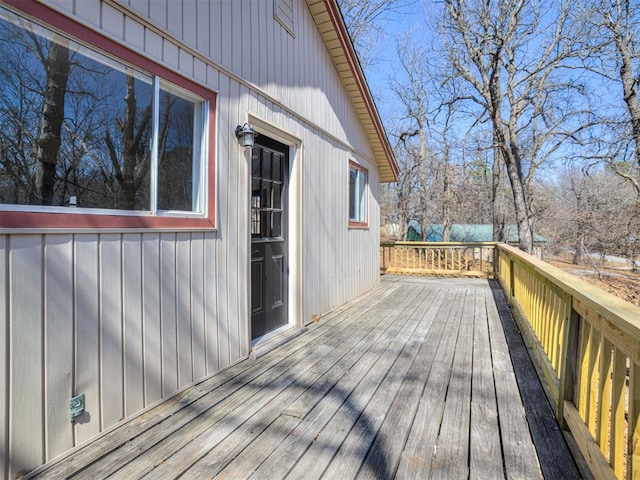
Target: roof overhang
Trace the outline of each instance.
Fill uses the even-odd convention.
[[[349,36],[341,13],[335,0],[305,0],[332,59],[337,71],[368,137],[379,169],[379,178],[381,182],[395,182],[398,178],[398,165],[388,140],[377,109]]]

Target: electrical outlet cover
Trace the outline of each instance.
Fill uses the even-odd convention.
[[[80,394],[75,396],[70,399],[69,405],[69,409],[70,421],[73,422],[78,417],[85,413],[85,394]]]

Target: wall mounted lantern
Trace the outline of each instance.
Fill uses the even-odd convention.
[[[248,122],[241,126],[237,125],[235,132],[236,136],[239,140],[240,144],[244,147],[253,147],[255,138],[258,135]]]

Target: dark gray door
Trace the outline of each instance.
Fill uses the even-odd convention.
[[[252,150],[251,243],[251,336],[252,340],[288,323],[287,312],[288,274],[287,223],[288,161],[288,147],[273,140],[260,136]]]

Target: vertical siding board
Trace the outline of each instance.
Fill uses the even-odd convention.
[[[179,69],[180,63],[180,49],[173,43],[163,38],[162,43],[162,61],[170,68],[175,69]]]
[[[149,4],[149,0],[128,0],[128,4],[135,10],[140,13],[145,17],[149,18],[150,16],[149,10],[150,8]]]
[[[153,22],[154,24],[162,29],[167,30],[167,0],[149,0],[149,17]]]
[[[9,403],[8,397],[9,391],[9,378],[8,371],[10,363],[9,358],[10,349],[9,346],[9,325],[11,314],[9,307],[9,293],[10,289],[9,266],[9,236],[5,235],[0,235],[0,452],[9,452],[8,432],[9,434],[9,417],[8,413]],[[0,463],[0,478],[6,478],[8,474],[7,469],[9,461],[4,461]]]
[[[243,0],[240,2],[240,9],[241,9],[239,22],[241,27],[240,42],[240,52],[239,56],[241,61],[241,69],[240,71],[243,78],[251,79],[251,65],[253,52],[252,52],[255,47],[256,39],[254,36],[254,30],[252,29],[253,19],[256,13],[254,10],[254,3],[250,0]]]
[[[273,2],[265,2],[267,9],[267,18],[270,20],[266,22],[267,41],[265,45],[266,49],[266,61],[264,66],[266,70],[267,80],[268,78],[267,91],[272,97],[277,95],[277,87],[275,80],[275,73],[274,69],[276,58],[281,53],[274,50],[275,42],[274,43],[275,38],[276,26],[279,30],[282,27],[275,21],[274,17]]]
[[[267,28],[265,24],[269,22],[260,21],[259,25],[258,36],[259,40],[256,44],[256,48],[258,55],[254,63],[254,68],[257,68],[258,74],[256,77],[258,80],[258,85],[263,88],[267,86],[269,79],[267,75],[266,63],[268,62],[267,54],[268,48]],[[267,2],[258,2],[257,8],[258,12],[258,17],[261,19],[269,18],[267,12]]]
[[[231,129],[222,127],[219,133],[221,140],[219,146],[217,187],[218,185],[218,209],[219,215],[218,224],[220,231],[217,244],[216,280],[218,299],[219,369],[230,365],[229,344],[229,318],[231,314],[227,294],[229,281],[228,276],[229,265],[227,251],[230,242],[229,235],[229,210],[234,208],[231,204],[230,197],[233,187],[229,182],[230,158],[232,146]],[[219,126],[231,125],[235,119],[231,118],[229,113],[230,81],[228,77],[220,76]],[[226,137],[226,141],[221,138]]]
[[[220,75],[219,71],[207,65],[207,84],[210,88],[215,89],[219,89]],[[218,120],[218,126],[220,123]],[[217,200],[219,196],[216,196]]]
[[[246,72],[246,77],[255,84],[259,86],[260,78],[259,74],[260,48],[260,30],[261,26],[260,5],[256,3],[251,10],[250,25],[250,36],[252,44],[248,50],[245,50],[245,55],[248,51],[249,63],[249,68]]]
[[[192,317],[192,333],[193,367],[193,380],[199,380],[206,376],[207,370],[206,371],[205,344],[206,340],[205,327],[205,309],[204,286],[204,233],[194,233],[192,236],[191,247],[192,251],[191,256],[191,277]]]
[[[235,0],[235,1],[223,6],[223,10],[227,6],[230,11],[230,21],[229,25],[231,28],[231,44],[226,44],[227,48],[231,54],[231,61],[230,65],[233,72],[242,76],[242,59],[244,52],[243,47],[245,46],[242,38],[244,18],[243,16],[244,8],[243,0]],[[223,40],[223,49],[225,45]]]
[[[162,397],[166,396],[178,388],[177,330],[176,317],[176,234],[170,233],[161,233],[160,244],[161,266],[159,280],[161,287],[161,321],[162,343]]]
[[[297,42],[291,37],[287,37],[287,72],[286,76],[289,87],[288,92],[289,96],[285,100],[290,108],[294,103],[295,94],[298,90],[298,83],[297,76],[295,69],[295,65],[294,49]],[[295,11],[297,12],[302,9],[298,7]],[[296,20],[296,25],[299,25],[298,20]]]
[[[78,8],[78,5],[73,5],[71,0],[71,5],[63,7],[70,11],[73,10],[75,14],[81,18],[85,21],[95,26],[100,26],[101,22],[101,15],[100,0],[89,0],[82,2],[82,8]]]
[[[124,411],[123,401],[124,397],[123,360],[123,344],[122,311],[123,307],[122,288],[122,260],[121,255],[122,239],[120,234],[106,234],[100,236],[100,310],[101,332],[101,362],[102,430],[116,423],[123,417]]]
[[[163,55],[163,42],[162,37],[149,28],[145,28],[145,52],[157,61],[162,61]]]
[[[183,18],[185,11],[185,4],[193,2],[191,0],[188,2],[183,1],[179,2],[167,0],[164,0],[165,7],[167,12],[167,31],[179,38],[184,39],[186,34],[183,30]],[[194,30],[193,25],[189,29]]]
[[[176,241],[176,277],[177,323],[178,358],[178,386],[183,387],[193,381],[192,331],[191,297],[192,293],[191,288],[191,250],[190,233],[178,233]]]
[[[237,258],[236,269],[238,291],[237,295],[238,343],[238,358],[248,357],[250,342],[249,334],[250,308],[250,284],[251,280],[249,272],[250,252],[249,212],[250,208],[250,172],[249,165],[251,161],[249,152],[242,152],[237,165],[238,170],[237,185],[236,216],[238,237],[236,243],[237,247],[235,254]],[[241,113],[248,109],[250,101],[250,95],[247,87],[241,87],[239,97],[241,101]]]
[[[193,69],[194,78],[200,83],[205,84],[207,83],[207,64],[198,58],[194,58],[194,62]]]
[[[102,7],[102,11],[100,21],[102,29],[121,41],[124,37],[124,14],[107,3],[101,2],[96,5],[98,8]],[[90,8],[86,10],[96,11],[96,8]],[[84,4],[80,10],[85,11]]]
[[[125,17],[124,28],[124,39],[126,43],[135,49],[140,51],[144,51],[145,43],[145,28],[139,23],[129,17]]]
[[[125,416],[129,416],[144,408],[143,341],[142,271],[142,238],[140,234],[124,234],[122,243],[123,247],[122,263],[123,267],[123,287],[124,363],[124,408]]]
[[[215,373],[219,368],[218,324],[219,324],[218,316],[217,297],[218,288],[216,283],[217,261],[217,243],[214,232],[206,232],[204,242],[204,281],[205,305],[206,364],[207,374]]]
[[[229,330],[229,347],[230,361],[235,363],[240,357],[240,323],[246,321],[239,316],[240,310],[239,306],[241,302],[247,301],[245,292],[241,286],[241,282],[245,280],[238,268],[238,261],[241,250],[240,243],[245,240],[239,237],[240,223],[244,215],[242,211],[243,200],[241,196],[243,190],[239,173],[240,166],[244,160],[245,153],[234,138],[228,138],[231,144],[228,170],[229,174],[228,179],[230,201],[227,207],[228,231],[227,246],[228,284]],[[230,125],[243,124],[246,120],[245,109],[241,109],[240,85],[235,81],[231,83],[230,99],[236,99],[230,102],[230,116],[233,120]]]
[[[100,375],[99,360],[100,354],[99,327],[99,279],[98,236],[93,234],[77,235],[75,241],[74,275],[75,307],[75,340],[76,362],[75,366],[76,378],[74,394],[84,393],[86,413],[75,424],[76,445],[99,433],[100,429],[100,392],[99,387]]]
[[[69,13],[73,12],[74,8],[74,0],[49,0],[49,3],[53,4],[56,6],[61,8],[61,9],[65,10]]]
[[[209,57],[216,63],[222,63],[222,54],[223,50],[222,45],[222,2],[211,2],[209,5],[209,20],[210,18],[209,31],[210,40]]]
[[[45,414],[46,430],[46,457],[48,461],[74,446],[73,429],[68,417],[68,403],[73,394],[73,341],[74,337],[73,326],[73,235],[53,235],[48,237],[45,246],[44,283],[45,341],[45,390],[46,396],[45,400],[46,410]]]
[[[196,10],[196,48],[206,56],[211,56],[210,47],[211,49],[210,36],[211,32],[210,21],[210,2],[207,0],[196,0],[195,8]]]
[[[282,75],[282,70],[285,59],[283,55],[282,42],[282,35],[288,35],[285,30],[279,23],[273,22],[274,33],[273,38],[273,50],[276,54],[273,60],[273,82],[276,87],[275,92],[276,98],[282,102],[284,99],[284,92],[289,88],[289,80]]]
[[[240,28],[240,25],[234,25],[232,13],[233,5],[237,2],[221,2],[221,8],[220,12],[219,23],[221,38],[221,43],[218,47],[220,51],[222,65],[237,73],[234,69],[234,54],[241,54],[237,51],[237,47],[234,43],[233,32],[236,27]]]
[[[182,38],[184,42],[193,47],[197,47],[198,24],[197,13],[198,3],[194,0],[181,2],[182,8],[182,16],[181,20]],[[179,2],[172,2],[177,5]]]
[[[162,398],[162,352],[160,292],[161,288],[160,275],[160,235],[156,233],[144,234],[142,245],[142,290],[144,334],[144,388],[145,406],[151,405]]]
[[[18,472],[31,469],[44,462],[44,427],[43,410],[44,406],[43,383],[43,359],[42,278],[43,264],[42,237],[38,235],[26,235],[13,238],[10,253],[10,300],[11,310],[10,343],[11,360],[10,373],[10,441],[9,453],[11,460],[9,471],[11,479],[17,476]]]
[[[179,49],[179,55],[178,59],[179,69],[181,72],[189,77],[193,77],[193,68],[194,60],[193,55],[189,53],[183,49]]]

